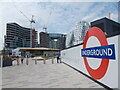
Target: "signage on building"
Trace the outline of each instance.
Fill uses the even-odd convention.
[[[94,28],[89,29],[87,33],[86,34],[86,35],[84,39],[83,49],[81,49],[81,55],[84,59],[84,62],[87,70],[90,75],[91,76],[95,79],[101,79],[106,74],[108,67],[109,63],[109,59],[115,59],[115,46],[113,43],[112,45],[108,45],[108,43],[105,36],[104,32],[100,29],[96,27],[92,27]],[[88,63],[87,57],[97,58],[101,58],[102,60],[100,66],[96,69],[91,68]],[[90,48],[86,48],[86,46],[88,39],[92,37],[92,36],[96,37],[99,41],[101,45],[101,46],[94,47]]]
[[[104,85],[109,87],[112,88],[118,88],[120,89],[119,85],[120,81],[119,75],[120,75],[119,69],[120,63],[119,61],[120,57],[119,52],[120,54],[120,36],[118,32],[115,36],[111,36],[107,38],[106,39],[105,33],[100,29],[96,27],[91,27],[87,32],[84,39],[84,43],[83,44],[79,44],[61,51],[61,57],[63,58],[63,62],[67,63],[68,64],[78,70],[82,72],[92,78],[96,80]]]
[[[115,59],[115,47],[113,43],[112,45],[108,45],[95,47],[82,49],[81,52],[81,56],[83,57],[87,57],[98,58],[111,59]]]

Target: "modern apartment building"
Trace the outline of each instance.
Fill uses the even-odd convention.
[[[32,29],[32,32],[30,28],[27,28],[23,27],[16,23],[7,23],[6,28],[6,32],[5,41],[6,47],[9,51],[10,50],[20,47],[31,47],[30,44],[31,46],[30,42],[32,42],[32,47],[36,47],[38,42],[37,39],[37,31],[33,30]],[[30,35],[32,37],[32,41],[30,37]]]
[[[50,48],[59,49],[64,49],[65,47],[66,35],[65,34],[53,33],[40,32],[39,34],[40,36],[40,47]]]
[[[83,43],[84,38],[86,33],[89,28],[89,24],[85,21],[81,21],[77,23],[67,35],[66,40],[66,46],[67,48],[78,44]]]

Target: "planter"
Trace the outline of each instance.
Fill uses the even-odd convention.
[[[12,60],[3,60],[3,67],[10,66],[12,66]]]

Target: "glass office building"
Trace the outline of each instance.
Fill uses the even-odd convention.
[[[30,47],[30,41],[31,43],[30,37],[31,29],[30,28],[26,28],[21,26],[16,23],[7,23],[6,28],[6,34],[5,38],[6,48],[10,49],[14,49],[20,47]],[[33,30],[32,31],[32,35],[33,39],[32,37],[32,44],[35,46],[33,47],[37,47],[38,43],[37,38],[37,31]]]
[[[62,34],[54,33],[49,33],[50,41],[49,42],[49,46],[50,48],[59,49],[64,49],[65,47],[65,45],[66,35]]]

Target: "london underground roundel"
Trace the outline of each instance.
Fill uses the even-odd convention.
[[[91,77],[98,80],[98,79],[102,79],[101,78],[105,76],[103,75],[105,75],[108,68],[109,63],[109,59],[101,58],[101,62],[100,66],[96,69],[92,69],[89,65],[87,59],[87,57],[82,57],[84,58],[84,62],[87,70]],[[88,30],[84,39],[83,49],[86,49],[86,45],[89,38],[92,36],[96,37],[99,41],[101,45],[101,46],[105,46],[109,44],[108,43],[105,36],[103,31],[100,29],[96,27],[93,27]],[[111,53],[114,53],[109,50],[108,52],[110,53],[111,56]],[[96,53],[98,54],[97,50]]]

